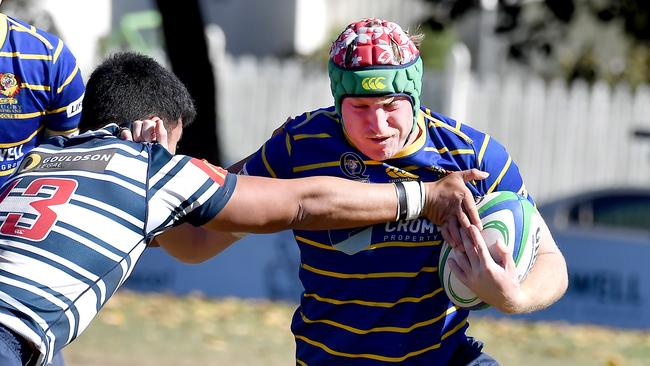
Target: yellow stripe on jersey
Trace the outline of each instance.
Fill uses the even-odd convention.
[[[53,57],[50,55],[29,54],[25,54],[18,52],[0,52],[0,57],[17,57],[23,59],[45,60],[50,61]]]
[[[363,300],[358,300],[354,299],[350,300],[341,300],[329,298],[325,298],[313,293],[304,293],[302,297],[307,297],[312,298],[318,301],[332,304],[337,305],[341,305],[352,304],[373,307],[391,308],[398,304],[405,303],[418,303],[422,301],[433,297],[443,291],[443,287],[441,287],[430,293],[424,295],[420,297],[408,297],[402,298],[394,302],[375,302]]]
[[[339,119],[334,111],[320,110],[319,110],[314,113],[308,112],[306,113],[306,117],[304,121],[298,124],[291,129],[296,129],[301,127],[312,120],[317,116],[322,114],[338,123],[340,123]]]
[[[47,112],[44,113],[48,115],[60,113],[65,111],[67,110],[67,106],[65,106],[57,109],[45,111]]]
[[[301,263],[301,268],[314,273],[325,276],[344,279],[366,279],[389,278],[412,278],[416,277],[422,273],[434,273],[438,271],[438,267],[423,267],[417,272],[388,272],[366,273],[342,273],[324,270],[316,268],[304,263]]]
[[[23,144],[33,139],[44,127],[42,125],[28,137],[20,141],[7,143],[0,143],[0,148],[7,148]],[[0,118],[3,118],[1,114]]]
[[[73,128],[75,129],[71,129],[64,131],[60,131],[48,129],[46,129],[48,135],[53,136],[69,136],[74,133],[78,132],[80,130],[77,128]]]
[[[511,156],[509,155],[507,161],[504,166],[499,175],[495,181],[490,187],[487,192],[487,193],[491,193],[495,190],[505,174],[509,168],[511,164],[512,160]]]
[[[291,156],[292,151],[291,138],[289,134],[287,134],[289,133],[285,134],[285,142],[288,154],[288,156]]]
[[[447,129],[460,137],[468,143],[472,143],[472,139],[464,133],[462,131],[458,130],[451,126],[446,123],[443,122],[432,117],[431,118],[432,122],[429,122],[429,127],[434,127]]]
[[[39,112],[26,113],[22,114],[16,114],[4,113],[0,114],[0,119],[28,119],[38,117],[46,114],[46,112],[39,111]]]
[[[327,162],[311,164],[299,166],[294,167],[293,170],[294,173],[304,171],[321,168],[326,167],[331,167],[338,166],[340,165],[340,161],[336,161],[332,162]],[[367,165],[381,165],[384,163],[372,160],[364,160],[366,161],[362,161]]]
[[[341,162],[337,161],[334,161],[336,162],[329,162],[312,164],[294,167],[293,170],[294,173],[304,171],[321,168],[326,167],[332,167],[339,166]]]
[[[453,305],[437,317],[424,321],[416,323],[408,327],[404,327],[388,326],[365,329],[357,328],[327,319],[316,320],[308,319],[301,311],[301,317],[304,322],[310,324],[320,323],[325,324],[351,332],[356,334],[363,335],[380,332],[404,333],[408,333],[416,329],[431,325],[439,321],[452,313],[456,312],[457,308]]]
[[[53,62],[55,65],[60,55],[63,48],[63,41],[59,39],[56,50],[55,50],[53,58]]]
[[[299,366],[308,366],[307,363],[306,363],[303,361],[299,359],[296,359],[296,363],[297,362]]]
[[[485,138],[481,146],[477,160],[477,166],[479,166],[480,167],[482,160],[490,140],[490,135],[487,134],[486,133]]]
[[[261,152],[263,162],[265,166],[271,177],[276,178],[277,178],[277,176],[268,162],[267,158],[266,157],[266,145],[265,143],[262,147],[262,154]]]
[[[63,84],[57,89],[57,94],[61,92],[74,78],[78,72],[80,70],[79,69],[78,65],[75,65],[75,67],[71,74],[67,77]]]
[[[446,153],[448,152],[452,155],[475,154],[473,149],[461,149],[451,150],[451,151],[446,147],[445,147],[438,149],[434,147],[426,147],[425,146],[424,151],[436,151],[440,154]]]
[[[456,149],[458,150],[453,150],[450,152],[452,156],[453,155],[465,155],[470,154],[468,155],[472,155],[476,152],[472,149]]]
[[[293,136],[294,140],[298,140],[312,138],[331,138],[332,136],[326,133],[320,133],[318,134],[298,134]]]
[[[12,174],[15,170],[15,168],[11,168],[11,169],[3,171],[0,171],[0,176],[6,176]]]
[[[362,358],[386,362],[394,362],[392,363],[402,362],[410,358],[441,347],[441,343],[440,342],[419,350],[408,353],[400,357],[389,357],[380,355],[365,353],[359,354],[347,353],[333,350],[324,344],[310,339],[304,336],[296,335],[295,338],[303,341],[313,346],[317,347],[330,354],[341,357],[354,358]],[[441,337],[441,342],[464,327],[467,321],[467,316],[460,324],[452,329]]]
[[[423,247],[436,246],[441,244],[441,239],[436,241],[432,241],[410,242],[387,242],[375,244],[371,244],[366,250],[372,250],[381,248],[392,247],[409,247],[413,248],[418,247]]]
[[[24,88],[32,90],[45,91],[49,91],[51,90],[50,86],[42,85],[34,85],[26,83],[22,82],[24,83],[21,83],[21,88]]]
[[[29,29],[25,27],[18,23],[13,23],[16,24],[9,29],[14,30],[20,32],[25,32],[30,34],[41,41],[48,49],[53,49],[52,45],[46,38],[41,35],[37,33],[37,29],[32,25]]]
[[[295,239],[305,244],[307,244],[321,249],[330,250],[336,250],[336,249],[329,245],[324,244],[316,242],[300,236],[296,235],[295,234]]]

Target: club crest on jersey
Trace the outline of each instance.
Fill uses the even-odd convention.
[[[14,74],[10,73],[0,73],[0,93],[5,96],[10,98],[14,96],[19,93],[20,89],[20,84],[18,78]]]
[[[366,167],[365,163],[360,156],[353,152],[348,152],[341,155],[340,162],[340,167],[343,173],[350,178],[367,180],[369,176],[365,175]]]

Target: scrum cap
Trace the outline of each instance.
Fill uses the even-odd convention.
[[[420,107],[420,100],[423,65],[417,48],[408,35],[398,24],[380,18],[368,18],[348,25],[331,46],[328,68],[332,94],[335,100],[336,110],[340,115],[342,99],[348,96],[368,96],[405,95],[409,97],[413,106],[414,124]]]

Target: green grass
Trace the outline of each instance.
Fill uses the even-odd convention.
[[[237,366],[252,365],[292,365],[295,348],[289,328],[290,321],[295,305],[290,304],[234,299],[206,299],[196,296],[181,298],[163,295],[145,295],[121,292],[109,301],[107,305],[83,335],[63,351],[67,366],[119,366],[123,365],[160,366],[221,365]],[[550,323],[530,323],[499,319],[476,318],[471,320],[471,334],[485,342],[486,351],[498,359],[503,366],[527,365],[562,366],[598,365],[627,366],[650,364],[650,332],[621,331],[596,327],[582,327]]]

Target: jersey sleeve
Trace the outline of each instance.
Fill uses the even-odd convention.
[[[57,134],[68,134],[76,131],[80,120],[84,90],[84,85],[80,69],[74,56],[65,44],[60,40],[58,41],[51,65],[50,96],[50,102],[46,109],[45,128]]]
[[[157,232],[166,227],[187,223],[197,226],[203,225],[217,215],[225,206],[233,194],[237,180],[237,176],[207,162],[207,161],[180,155],[172,156],[165,150],[161,148],[154,148],[151,153],[149,170],[148,195],[148,207],[147,234]]]
[[[241,174],[257,176],[262,176],[276,178],[290,178],[292,173],[291,168],[291,158],[290,154],[291,146],[290,142],[291,137],[285,129],[284,132],[273,137],[266,141],[256,153],[255,152],[243,168]]]
[[[477,187],[482,194],[486,194],[497,191],[511,191],[524,196],[534,204],[533,198],[527,193],[523,178],[517,165],[511,156],[503,145],[489,135],[484,135],[478,158],[478,168],[490,174],[488,178],[478,182]]]

